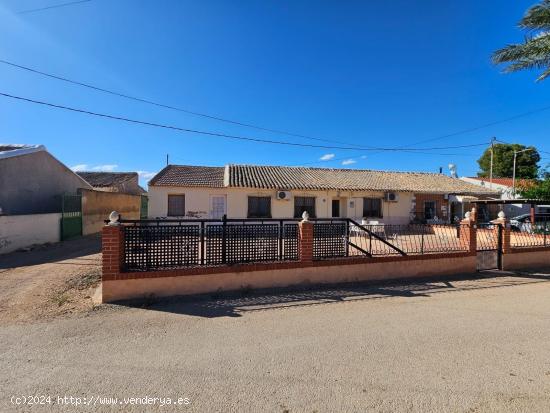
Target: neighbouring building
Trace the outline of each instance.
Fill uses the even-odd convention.
[[[78,171],[76,173],[92,186],[95,190],[99,191],[123,193],[134,195],[142,195],[147,193],[139,184],[139,177],[137,172],[92,172]]]
[[[56,242],[78,236],[99,232],[110,212],[116,210],[128,219],[139,219],[145,197],[127,193],[119,193],[100,191],[49,153],[43,145],[0,144],[0,254],[7,253],[36,244]],[[131,179],[125,179],[120,187],[135,191],[133,183],[125,184],[134,179],[137,185],[137,173],[133,173]]]
[[[92,186],[49,153],[43,145],[0,144],[0,204],[1,214],[11,215],[35,214],[61,212],[62,204],[61,196],[65,194],[76,194],[80,188],[92,189]]]
[[[493,178],[491,182],[489,178],[483,177],[462,177],[461,180],[485,188],[492,189],[498,191],[500,195],[500,199],[505,200],[521,199],[520,188],[528,187],[535,184],[535,180],[529,179],[516,179],[516,188],[514,192],[513,178]],[[531,207],[529,204],[520,203],[516,204],[494,205],[479,205],[480,210],[478,216],[486,216],[486,220],[495,218],[501,207],[508,217],[513,217],[531,213]],[[550,213],[550,205],[538,205],[534,207],[536,214],[546,215]]]
[[[168,165],[149,181],[149,218],[204,218],[219,219],[225,214],[230,218],[299,218],[305,210],[311,217],[324,218],[339,217],[360,220],[364,218],[373,223],[404,224],[416,220],[449,222],[455,218],[463,217],[463,203],[481,197],[498,197],[499,192],[484,188],[441,174],[427,173],[273,166],[229,165],[221,167]]]

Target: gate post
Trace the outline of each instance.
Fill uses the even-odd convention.
[[[299,224],[299,258],[301,262],[313,262],[313,223],[309,221],[304,219]]]
[[[490,222],[497,225],[495,229],[497,232],[497,236],[501,241],[501,251],[503,254],[507,254],[511,252],[511,229],[509,221],[506,217],[504,212],[500,211],[497,219]]]
[[[477,242],[476,219],[476,209],[472,207],[472,211],[467,212],[464,219],[460,223],[459,238],[463,238],[465,243],[467,243],[469,247],[469,252],[476,255],[477,249]]]
[[[117,220],[116,221],[112,221],[102,228],[102,281],[119,279],[120,275],[122,271],[124,254],[124,235],[123,228]]]

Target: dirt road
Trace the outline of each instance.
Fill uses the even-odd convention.
[[[529,277],[515,276],[440,282],[431,281],[405,285],[349,286],[333,289],[188,302],[180,300],[157,303],[145,308],[105,306],[90,312],[38,322],[19,323],[0,326],[0,395],[0,411],[29,411],[28,407],[11,403],[24,395],[51,396],[50,404],[35,406],[32,411],[72,412],[76,411],[173,412],[527,412],[548,412],[550,407],[550,283],[548,273]],[[189,404],[161,406],[153,397],[174,401],[188,399]],[[74,397],[74,403],[56,396]],[[76,400],[93,404],[75,406]],[[129,404],[131,396],[136,402],[153,404]]]
[[[37,247],[30,251],[16,252],[0,256],[0,324],[41,320],[89,310],[93,307],[91,296],[100,278],[101,263],[100,246],[100,239],[99,235],[94,235],[45,246]]]

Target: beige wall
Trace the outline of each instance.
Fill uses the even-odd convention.
[[[535,268],[548,267],[550,264],[550,249],[545,250],[524,252],[517,252],[509,254],[503,254],[502,259],[503,270],[513,270]]]
[[[461,256],[435,259],[428,257],[424,260],[402,260],[386,262],[333,266],[326,266],[231,273],[169,277],[162,277],[109,281],[102,281],[102,302],[111,302],[122,300],[144,298],[152,294],[159,297],[167,296],[197,294],[224,291],[234,291],[246,288],[273,288],[297,285],[342,283],[347,282],[384,280],[421,277],[440,276],[474,272],[476,268],[476,256]]]
[[[34,244],[41,244],[60,241],[60,225],[61,213],[50,213],[48,214],[14,215],[0,216],[0,254],[11,252],[21,248],[30,246]]]
[[[248,205],[247,196],[272,196],[271,206],[273,218],[288,218],[294,216],[294,204],[293,199],[288,201],[275,199],[276,190],[259,190],[244,188],[188,188],[153,186],[149,186],[149,218],[166,217],[167,213],[167,202],[168,194],[185,194],[186,212],[187,216],[191,212],[201,218],[210,218],[210,196],[215,195],[225,195],[227,199],[227,214],[229,218],[246,218]],[[292,196],[315,196],[317,218],[330,218],[332,213],[331,206],[332,199],[337,198],[342,200],[340,206],[341,216],[361,220],[363,208],[363,197],[373,197],[384,198],[384,192],[377,192],[321,191],[297,191],[291,191]],[[412,198],[412,193],[399,193],[399,201],[394,203],[383,202],[383,212],[384,218],[378,221],[386,223],[404,224],[409,223]],[[352,208],[350,201],[355,204]]]
[[[0,160],[0,207],[5,215],[41,214],[61,212],[62,206],[61,196],[65,194],[76,194],[79,188],[87,188],[91,190],[91,186],[46,151],[40,151],[24,155],[7,158]]]
[[[104,220],[108,219],[108,215],[113,211],[119,212],[123,219],[139,219],[140,215],[141,197],[137,195],[133,195],[91,190],[81,190],[82,197],[83,235],[100,232],[104,224]]]

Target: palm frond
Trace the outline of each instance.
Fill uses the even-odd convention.
[[[550,67],[549,67],[536,79],[538,83],[538,81],[542,81],[543,80],[550,76]]]
[[[508,45],[494,52],[492,58],[493,63],[498,64],[510,62],[526,58],[536,59],[550,57],[550,35],[543,36],[534,38],[526,38],[525,42],[521,44],[516,44]]]
[[[526,13],[524,17],[520,20],[519,24],[518,24],[520,28],[530,30],[546,30],[550,29],[550,0],[543,0],[541,3],[531,7]]]

